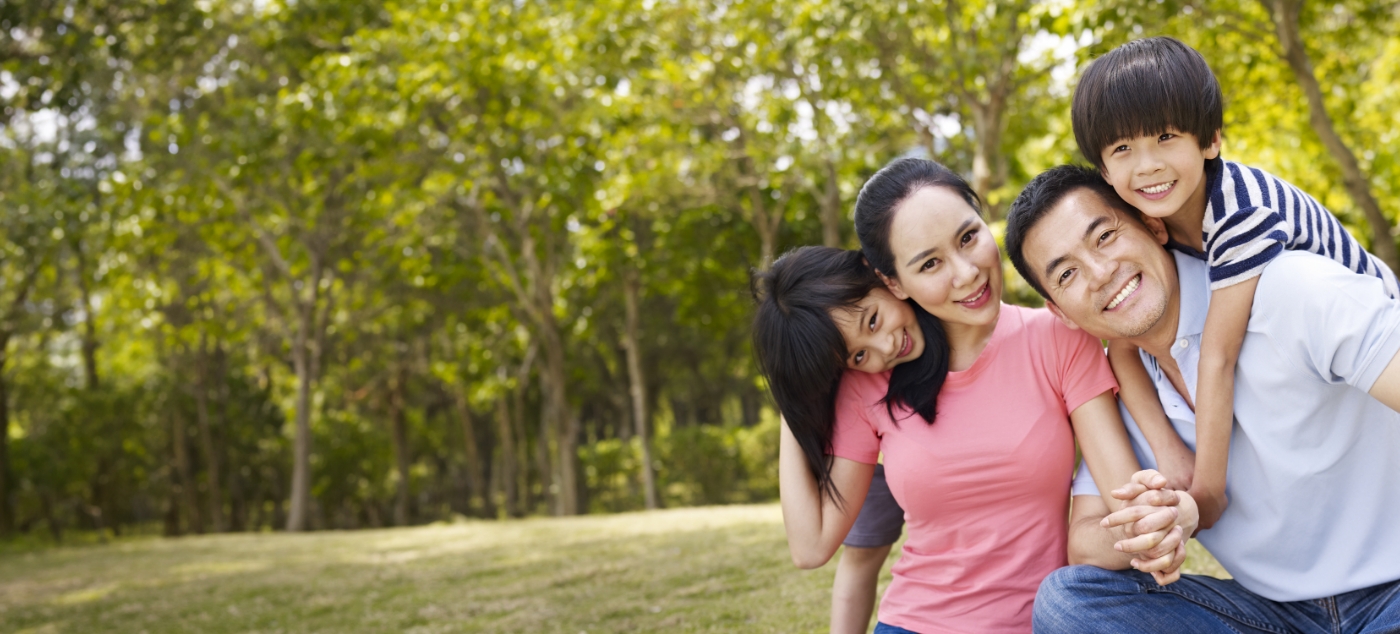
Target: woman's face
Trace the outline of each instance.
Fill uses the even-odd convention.
[[[895,297],[912,299],[946,325],[959,324],[978,326],[994,324],[998,316],[1002,284],[1001,264],[995,240],[977,212],[957,192],[945,187],[925,187],[914,193],[896,209],[890,227],[889,244],[894,256],[895,278],[887,278],[886,282]]]
[[[839,308],[831,311],[831,315],[842,334],[847,347],[846,366],[853,370],[874,373],[890,370],[895,366],[920,356],[924,349],[924,338],[911,306],[883,288],[873,290],[852,309]]]

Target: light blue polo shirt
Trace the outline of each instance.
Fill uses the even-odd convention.
[[[1400,347],[1400,303],[1388,298],[1382,283],[1315,254],[1288,250],[1272,262],[1261,275],[1236,373],[1234,416],[1226,489],[1230,504],[1218,523],[1197,538],[1243,586],[1260,596],[1280,602],[1322,598],[1400,579],[1400,415],[1366,394]],[[1203,261],[1174,251],[1181,288],[1181,319],[1171,352],[1195,401],[1201,338],[1209,300],[1209,271]],[[1142,357],[1173,426],[1190,448],[1195,448],[1195,416],[1149,354]],[[1135,451],[1143,468],[1156,467],[1147,441],[1120,403]],[[1098,493],[1086,468],[1081,467],[1073,486],[1073,495]]]

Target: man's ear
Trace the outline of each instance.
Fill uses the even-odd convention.
[[[1069,320],[1061,310],[1053,301],[1047,300],[1045,306],[1064,324],[1072,330],[1078,330],[1079,328],[1076,324]]]
[[[1140,219],[1151,235],[1155,238],[1159,245],[1165,246],[1169,239],[1169,234],[1162,219],[1144,214],[1140,214]]]
[[[1222,143],[1221,132],[1218,128],[1213,135],[1210,144],[1202,150],[1203,158],[1207,160],[1217,158],[1220,154]]]
[[[905,300],[909,299],[909,295],[903,290],[898,279],[887,277],[884,273],[877,270],[876,273],[892,294],[901,300]]]

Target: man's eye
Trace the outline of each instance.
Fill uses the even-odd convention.
[[[935,267],[940,261],[936,258],[931,258],[922,264],[920,268],[920,272],[929,270]]]
[[[1058,279],[1058,284],[1064,284],[1071,276],[1074,270],[1075,269],[1067,269],[1061,273]]]
[[[1109,230],[1100,235],[1099,242],[1100,244],[1106,241],[1111,238],[1114,233],[1114,230]]]

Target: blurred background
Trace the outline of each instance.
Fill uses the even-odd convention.
[[[1393,224],[1400,209],[1400,4],[1393,0],[1004,1],[590,0],[346,3],[321,0],[0,0],[0,533],[19,540],[105,539],[114,535],[336,529],[422,524],[459,516],[497,518],[774,500],[778,422],[751,351],[749,274],[793,246],[816,244],[855,247],[849,211],[864,179],[893,157],[928,155],[961,172],[983,198],[993,229],[1022,185],[1042,169],[1079,158],[1069,126],[1069,97],[1084,62],[1129,39],[1166,33],[1197,47],[1216,71],[1227,97],[1224,157],[1275,172],[1321,199],[1370,248],[1398,270]],[[1038,303],[1025,284],[1009,277],[1006,302]]]

